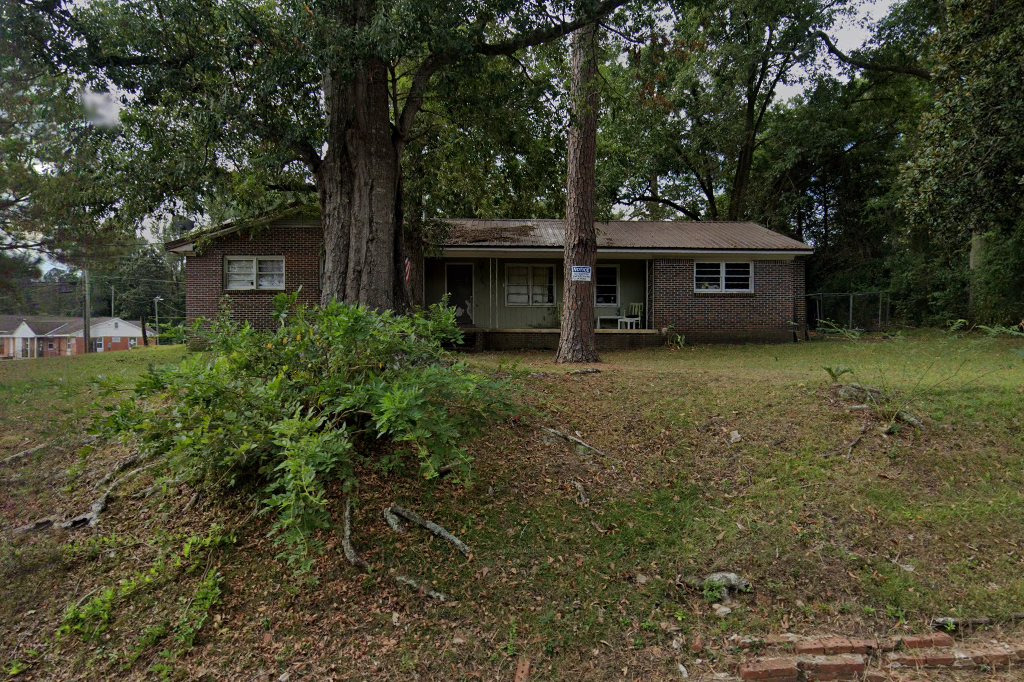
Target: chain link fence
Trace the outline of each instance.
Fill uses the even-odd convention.
[[[810,329],[817,329],[820,321],[826,321],[844,329],[868,331],[879,331],[888,328],[891,322],[891,296],[886,292],[857,292],[827,293],[823,292],[807,295],[807,318]]]

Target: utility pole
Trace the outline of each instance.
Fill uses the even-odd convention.
[[[113,317],[115,316],[114,310],[115,292],[114,285],[112,284],[110,285],[111,295],[110,316]]]
[[[159,296],[154,297],[155,319],[156,336],[155,343],[156,346],[159,346],[160,329],[159,324],[159,316],[158,303],[163,299]]]
[[[83,268],[83,285],[85,298],[83,316],[83,339],[85,347],[85,353],[92,352],[90,321],[91,310],[90,295],[89,273],[87,268]]]

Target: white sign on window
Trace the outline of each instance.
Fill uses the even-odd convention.
[[[571,281],[590,282],[592,278],[592,268],[589,266],[581,266],[573,265],[571,268]]]

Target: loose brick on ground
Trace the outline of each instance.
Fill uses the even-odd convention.
[[[840,655],[813,655],[799,658],[798,663],[800,670],[804,672],[807,680],[843,680],[856,679],[866,669],[866,660],[864,656],[852,654],[842,654]]]
[[[795,658],[763,658],[741,664],[739,669],[740,679],[745,680],[758,680],[776,682],[796,682],[799,678],[799,669]]]
[[[832,637],[798,642],[795,647],[795,651],[799,654],[835,655],[842,654],[866,654],[879,648],[878,640],[868,639],[856,639],[841,637]]]
[[[953,652],[948,650],[916,650],[905,652],[893,652],[886,655],[886,662],[889,667],[928,668],[945,667],[952,667],[957,662],[957,658]]]
[[[975,664],[988,666],[992,668],[1006,668],[1016,661],[1016,657],[1017,651],[1009,647],[993,647],[989,648],[965,651],[964,655],[968,658]]]
[[[943,633],[932,633],[926,635],[908,636],[900,638],[904,648],[911,649],[947,648],[954,646],[955,640],[949,634]]]

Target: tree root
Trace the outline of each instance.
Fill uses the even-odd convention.
[[[14,529],[14,534],[25,534],[53,529],[72,530],[94,526],[98,523],[100,514],[107,509],[108,503],[116,488],[126,480],[145,470],[155,467],[160,462],[155,462],[135,469],[115,479],[113,477],[139,459],[136,455],[117,464],[111,472],[101,479],[100,486],[109,481],[113,480],[100,497],[93,502],[89,511],[72,517],[63,521],[58,521],[52,517],[43,518],[21,527]]]
[[[46,443],[40,444],[27,449],[10,456],[0,461],[0,466],[11,464],[28,457],[51,444],[48,442]]]
[[[448,601],[450,597],[429,587],[426,583],[419,581],[405,575],[395,574],[393,577],[398,584],[404,585],[412,588],[421,594],[440,601]]]
[[[548,434],[585,450],[593,452],[601,456],[607,456],[606,453],[591,445],[579,438],[570,434],[565,433],[557,429],[541,426],[541,430]]]
[[[572,483],[578,493],[578,504],[582,507],[589,507],[590,501],[586,494],[583,484],[577,480],[573,480]]]
[[[866,423],[862,428],[860,432],[853,441],[850,442],[847,449],[847,459],[852,458],[853,452],[856,447],[861,441],[867,432],[869,427]]]
[[[428,530],[436,536],[446,540],[465,556],[469,557],[472,553],[470,548],[458,538],[441,526],[421,517],[415,513],[394,505],[385,510],[384,514],[389,526],[398,532],[402,532],[400,523],[397,517],[401,517]]]
[[[52,517],[40,519],[27,525],[14,529],[14,534],[25,534],[53,529],[72,530],[95,526],[98,522],[99,516],[106,508],[111,494],[109,490],[91,504],[89,511],[59,522]]]
[[[351,510],[352,506],[350,497],[346,494],[344,504],[344,514],[342,544],[344,555],[350,564],[358,568],[363,571],[369,571],[369,566],[357,553],[351,543]]]
[[[138,462],[140,458],[138,454],[127,457],[116,464],[113,469],[104,476],[96,485],[97,488],[102,487],[111,481],[116,476],[124,470]]]

